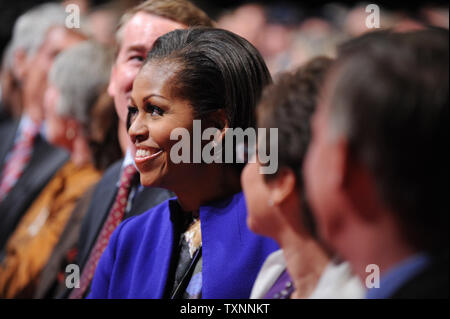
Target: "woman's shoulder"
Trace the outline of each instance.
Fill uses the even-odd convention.
[[[130,232],[132,233],[140,230],[144,230],[148,228],[148,225],[154,223],[158,220],[166,219],[169,209],[169,201],[174,199],[168,199],[149,209],[145,212],[141,214],[127,218],[119,226],[121,233],[126,232]]]
[[[230,211],[237,212],[246,211],[245,196],[244,198],[243,192],[239,192],[224,198],[200,207],[200,210],[209,213],[212,211],[217,213],[218,212],[226,212]]]
[[[271,253],[266,259],[258,274],[253,286],[250,298],[253,299],[259,299],[264,297],[267,292],[274,284],[278,278],[283,272],[286,268],[286,263],[284,258],[283,251],[280,249]]]

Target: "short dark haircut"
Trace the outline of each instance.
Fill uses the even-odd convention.
[[[341,43],[337,47],[337,53],[338,57],[344,56],[350,54],[351,52],[363,49],[374,39],[375,39],[392,35],[393,31],[392,29],[381,29],[373,31],[364,33],[361,35],[350,39]]]
[[[290,168],[296,176],[296,184],[302,204],[301,214],[304,225],[315,238],[316,236],[316,226],[306,199],[302,169],[303,163],[311,138],[311,119],[315,109],[324,78],[334,60],[327,57],[315,57],[293,72],[285,73],[278,76],[274,84],[268,86],[264,91],[263,96],[257,110],[257,126],[261,128],[278,128],[278,171],[274,174],[264,174],[266,182],[276,177],[281,168]],[[266,134],[266,143],[271,143],[270,134]]]
[[[211,28],[193,28],[185,30],[176,30],[168,33],[157,39],[148,55],[143,67],[148,63],[176,63],[177,67],[172,79],[173,95],[186,100],[190,102],[197,118],[216,110],[223,109],[226,115],[229,127],[234,128],[240,127],[244,129],[255,126],[255,109],[265,86],[271,82],[271,76],[262,57],[255,47],[243,38],[229,31]]]
[[[333,134],[345,135],[349,142],[351,156],[363,163],[370,170],[375,181],[378,194],[385,205],[395,214],[407,239],[417,248],[432,251],[438,250],[445,246],[448,251],[449,177],[448,129],[449,123],[449,48],[448,31],[440,30],[423,30],[401,34],[381,34],[343,53],[334,72],[332,91],[329,97],[330,118]]]

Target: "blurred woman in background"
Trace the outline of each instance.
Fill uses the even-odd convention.
[[[278,128],[278,140],[272,140],[270,134],[267,138],[258,140],[258,146],[269,143],[278,143],[278,171],[272,175],[260,173],[261,164],[258,159],[247,164],[241,177],[244,193],[246,197],[249,212],[247,221],[250,228],[257,233],[273,238],[279,243],[281,250],[274,252],[268,257],[258,275],[252,291],[251,298],[277,299],[300,298],[359,298],[363,296],[363,290],[357,278],[353,276],[347,263],[341,263],[333,260],[326,248],[322,246],[315,235],[315,228],[306,200],[301,169],[310,139],[311,118],[316,106],[318,93],[324,76],[332,62],[329,58],[319,57],[313,59],[295,72],[281,75],[276,83],[265,89],[262,100],[257,110],[257,124],[259,128]]]

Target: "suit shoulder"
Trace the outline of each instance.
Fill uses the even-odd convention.
[[[50,160],[55,162],[59,162],[63,163],[69,159],[69,153],[65,150],[59,147],[57,147],[47,142],[42,136],[38,136],[38,138],[36,142],[36,145],[35,152],[39,153],[39,157],[46,157]]]
[[[411,279],[396,291],[392,297],[395,299],[426,299],[431,298],[435,299],[448,298],[449,294],[449,262],[445,258],[440,260],[433,260],[430,265],[421,272]]]
[[[112,179],[115,179],[114,183],[115,182],[118,180],[122,165],[123,161],[123,158],[118,160],[112,164],[104,171],[103,176],[101,180],[104,181],[102,180],[108,181]]]

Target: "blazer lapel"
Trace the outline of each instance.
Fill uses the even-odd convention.
[[[68,159],[68,153],[60,149],[49,145],[39,134],[36,139],[34,150],[31,159],[22,176],[17,182],[17,186],[26,191],[30,191],[34,189],[42,189],[53,176],[56,172]]]

